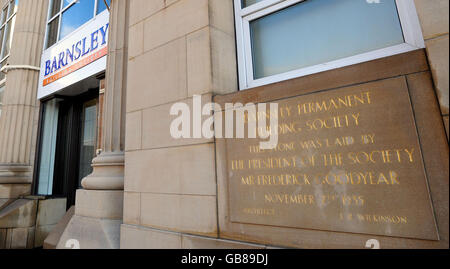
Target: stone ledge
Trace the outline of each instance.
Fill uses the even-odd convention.
[[[267,246],[238,241],[228,240],[217,238],[192,235],[138,226],[133,225],[123,224],[121,227],[121,249],[265,249]]]

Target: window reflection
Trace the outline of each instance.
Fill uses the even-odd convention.
[[[365,1],[343,0],[309,0],[295,5],[250,22],[254,73],[254,78],[257,79],[293,70],[316,65],[404,43],[403,34],[396,5],[394,0],[384,0],[382,4],[368,5]]]
[[[95,156],[96,141],[97,135],[97,99],[87,102],[83,105],[83,109],[81,121],[81,125],[82,129],[80,145],[79,174],[78,183],[80,188],[82,179],[90,174],[93,170],[92,165],[92,161]]]
[[[12,44],[12,40],[13,30],[15,23],[15,12],[17,12],[18,4],[18,0],[10,0],[8,5],[5,6],[2,10],[0,16],[0,60],[5,61],[9,54],[10,49]],[[0,75],[1,76],[3,79],[3,75]]]
[[[4,27],[0,29],[0,45],[3,44],[4,35],[5,29],[5,27]],[[0,49],[0,55],[1,53],[1,47]]]
[[[47,32],[48,30],[47,37],[47,42],[46,46],[47,48],[56,43],[57,39],[58,29],[59,21],[59,17],[57,17],[48,25]]]
[[[75,0],[64,0],[63,7],[63,8],[67,7],[70,3],[74,1]],[[78,2],[79,2],[79,0],[75,1]]]
[[[104,11],[105,9],[106,11],[106,6],[104,2],[104,0],[98,0],[98,2],[97,13],[96,13],[97,15]],[[105,1],[107,2],[108,6],[110,6],[110,0]]]
[[[13,20],[11,20],[7,22],[5,31],[4,44],[1,56],[1,58],[3,58],[10,54],[9,53],[11,45],[11,40],[12,36],[11,32],[12,28]]]
[[[53,189],[53,182],[54,174],[55,160],[57,137],[58,122],[59,110],[59,103],[57,99],[52,99],[44,104],[44,114],[42,128],[42,142],[40,156],[39,173],[38,178],[39,176],[38,193],[40,195],[52,195]]]
[[[49,14],[47,24],[47,35],[46,48],[50,47],[73,32],[78,28],[90,20],[96,15],[100,14],[107,9],[104,0],[51,0],[49,8]],[[3,17],[6,17],[7,10],[3,12],[6,15],[0,14],[0,20],[3,20]],[[111,1],[107,0],[108,5],[110,5]]]
[[[63,12],[61,22],[61,27],[59,39],[62,39],[74,31],[88,21],[93,18],[93,12],[95,4],[94,0],[78,0],[69,8]]]
[[[14,13],[15,9],[17,3],[13,4],[12,1],[8,7],[8,17],[9,17]]]
[[[50,18],[52,18],[60,11],[61,5],[61,0],[52,0],[50,4],[50,8],[49,11]]]

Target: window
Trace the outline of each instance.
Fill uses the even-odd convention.
[[[392,55],[401,53],[424,47],[424,43],[413,0],[383,0],[379,1],[359,0],[235,0],[235,5],[239,68],[240,88],[245,89],[320,72]]]
[[[37,194],[42,195],[53,195],[53,182],[54,174],[55,158],[57,139],[58,124],[59,110],[59,100],[53,99],[43,105],[42,139],[41,142],[40,153],[38,190]]]
[[[45,48],[49,48],[50,47],[70,34],[84,24],[106,9],[105,0],[51,0],[48,13],[47,32]],[[111,0],[107,0],[108,6]]]
[[[19,0],[11,0],[2,8],[0,16],[0,69],[7,64],[7,59],[8,59],[12,42],[13,31],[15,23],[15,16],[17,11],[18,5]],[[5,74],[2,72],[0,72],[0,85],[5,78]]]
[[[97,143],[97,112],[98,108],[97,104],[98,100],[96,99],[84,102],[80,119],[81,131],[81,139],[79,145],[79,153],[80,151],[79,162],[78,185],[81,189],[81,180],[93,172],[92,161],[95,157]]]

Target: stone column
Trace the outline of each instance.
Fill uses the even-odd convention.
[[[125,107],[126,103],[125,99],[126,89],[128,46],[128,22],[129,0],[125,1],[113,0],[111,4],[110,17],[110,26],[108,50],[108,60],[106,72],[106,89],[104,97],[104,104],[102,134],[101,138],[102,149],[102,153],[93,160],[93,173],[82,180],[82,187],[87,190],[123,190],[124,186],[124,154],[125,132]]]
[[[6,85],[4,94],[3,111],[0,120],[0,199],[13,199],[30,193],[35,149],[39,103],[36,99],[40,61],[45,34],[48,5],[48,0],[39,1],[31,0],[21,0],[17,11],[12,44],[8,61],[9,68],[7,68]]]
[[[102,123],[101,147],[102,153],[92,161],[93,173],[82,180],[83,189],[77,191],[76,197],[75,214],[68,225],[59,242],[57,248],[64,248],[68,239],[75,239],[79,241],[81,249],[115,249],[120,247],[120,226],[123,220],[124,172],[125,104],[128,48],[128,16],[130,0],[111,0],[107,66],[106,71],[106,87],[104,97]]]

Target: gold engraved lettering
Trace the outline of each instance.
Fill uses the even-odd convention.
[[[346,108],[352,108],[364,105],[368,105],[372,104],[370,91],[358,94],[350,95],[329,99],[321,101],[313,102],[298,104],[297,108],[298,112],[298,115],[310,114],[314,113],[325,112],[329,112],[334,110],[338,110]]]
[[[265,199],[265,202],[271,204],[283,204],[290,205],[288,204],[307,205],[315,205],[316,201],[315,200],[315,195],[299,194],[295,195],[287,194],[273,193],[275,194],[268,193],[264,195]]]

